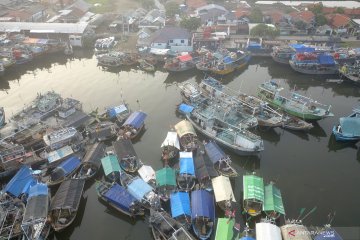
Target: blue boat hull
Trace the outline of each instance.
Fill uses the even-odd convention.
[[[332,130],[333,135],[334,134],[336,141],[358,141],[360,140],[360,136],[355,136],[351,137],[347,136],[344,136],[336,130],[336,126],[334,126]]]

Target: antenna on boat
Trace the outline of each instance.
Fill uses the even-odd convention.
[[[302,221],[306,218],[311,214],[316,211],[317,207],[316,205],[312,210],[305,215],[301,220]]]
[[[306,208],[301,208],[300,211],[298,218],[295,220],[298,221],[304,212],[305,212]]]
[[[328,215],[328,225],[332,225],[331,224],[333,221],[336,215],[336,211],[332,212],[331,211]]]

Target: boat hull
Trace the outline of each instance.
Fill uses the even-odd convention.
[[[350,81],[356,84],[360,84],[360,76],[356,76],[344,73],[340,71],[340,76],[346,80]]]
[[[293,62],[295,61],[290,60],[289,62],[292,69],[300,73],[306,74],[321,75],[331,75],[338,74],[338,69],[337,65],[333,67],[330,67],[321,69],[317,68],[313,69],[307,69],[299,67]]]
[[[278,63],[289,65],[289,60],[292,58],[282,58],[278,57],[273,53],[271,53],[271,56],[274,61]]]
[[[333,135],[334,134],[336,141],[358,141],[360,140],[360,136],[355,136],[351,137],[349,136],[345,136],[340,133],[336,130],[337,128],[335,125],[332,130]]]

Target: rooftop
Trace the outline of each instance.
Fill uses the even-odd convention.
[[[14,32],[22,30],[29,30],[32,32],[37,32],[58,33],[76,33],[80,34],[84,33],[85,30],[88,25],[88,23],[83,23],[85,22],[79,23],[46,23],[24,22],[2,22],[0,28],[0,32]]]
[[[178,27],[166,26],[165,27],[155,32],[152,38],[152,42],[165,43],[166,43],[171,39],[186,39],[190,38],[190,33],[186,29]]]

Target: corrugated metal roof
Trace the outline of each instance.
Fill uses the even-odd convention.
[[[46,23],[26,22],[1,22],[0,32],[10,31],[17,30],[29,30],[33,32],[45,32],[52,31],[55,33],[82,34],[85,30],[88,25],[89,24],[85,22],[79,23]]]

